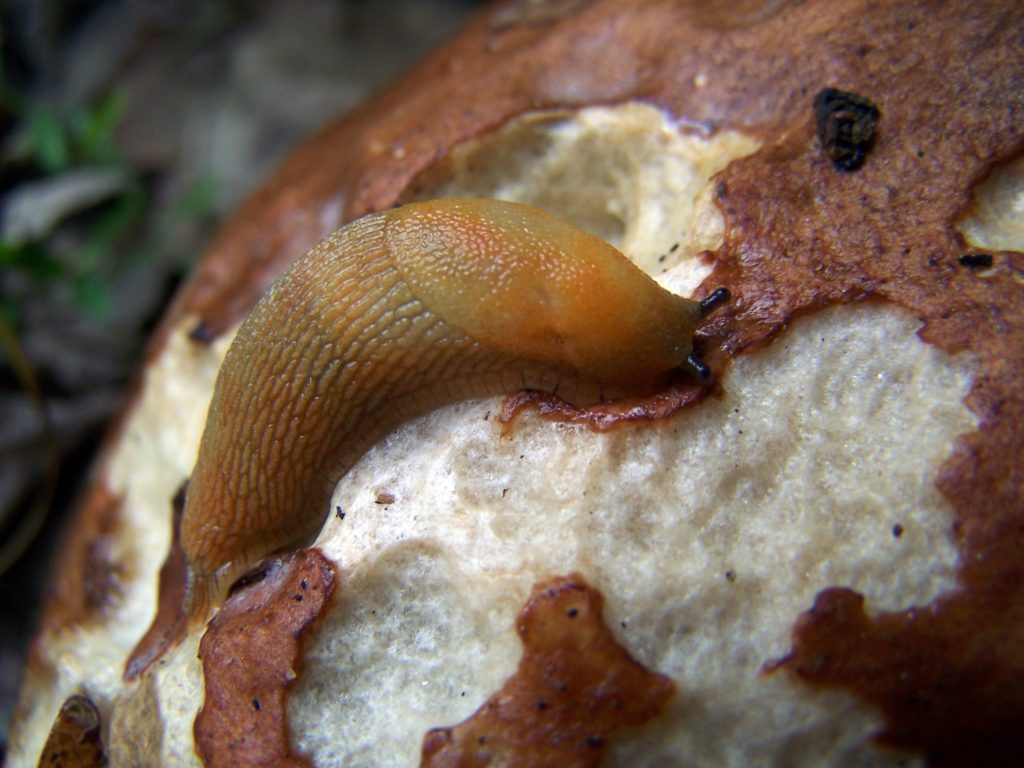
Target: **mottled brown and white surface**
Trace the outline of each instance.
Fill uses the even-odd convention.
[[[94,699],[109,726],[107,748],[114,764],[198,764],[192,724],[220,678],[195,659],[201,637],[192,635],[144,681],[124,686],[120,666],[154,613],[158,568],[170,542],[170,501],[191,468],[216,370],[239,316],[279,267],[344,219],[403,200],[457,194],[509,197],[540,205],[612,240],[670,289],[685,293],[726,284],[735,299],[704,328],[699,347],[722,375],[720,392],[671,417],[600,432],[526,412],[505,432],[496,400],[461,403],[406,425],[373,449],[336,487],[333,514],[314,545],[336,570],[333,597],[304,632],[281,731],[287,753],[320,765],[416,765],[427,733],[471,718],[515,673],[524,651],[515,624],[537,585],[576,572],[604,598],[603,620],[620,647],[648,671],[671,678],[676,694],[646,723],[612,732],[600,745],[608,765],[958,765],[1006,757],[1024,710],[1018,689],[1024,489],[1020,470],[1024,312],[1020,230],[1024,50],[1017,4],[827,2],[736,4],[731,13],[680,3],[512,3],[484,12],[458,37],[397,86],[312,141],[229,223],[162,331],[138,395],[105,459],[93,507],[69,545],[69,568],[92,569],[81,544],[108,518],[109,601],[90,616],[62,574],[25,690],[12,765],[32,764],[64,698],[80,690]],[[827,85],[870,97],[882,113],[875,143],[859,171],[837,172],[816,139],[811,101]]]

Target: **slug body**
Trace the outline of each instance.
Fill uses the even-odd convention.
[[[359,219],[320,242],[275,283],[242,325],[221,368],[186,501],[180,535],[188,569],[185,616],[202,621],[237,577],[267,553],[311,539],[322,527],[336,482],[373,444],[406,420],[458,400],[530,389],[546,390],[578,404],[615,394],[649,392],[687,362],[702,304],[667,292],[610,245],[550,215],[524,205],[490,200],[445,200],[413,204]]]

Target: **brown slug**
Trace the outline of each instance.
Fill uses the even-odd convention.
[[[180,533],[187,569],[186,597],[178,622],[203,622],[237,577],[270,552],[310,540],[322,528],[335,484],[371,446],[405,421],[455,401],[528,389],[544,390],[580,405],[612,396],[650,393],[682,366],[706,378],[707,368],[691,354],[694,330],[702,315],[729,296],[722,288],[701,304],[666,291],[612,246],[551,215],[522,204],[480,199],[451,199],[412,204],[361,218],[321,241],[274,284],[243,323],[221,367],[186,498]]]

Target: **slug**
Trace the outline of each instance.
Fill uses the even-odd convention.
[[[270,552],[312,539],[323,525],[335,484],[372,445],[405,421],[458,400],[531,389],[548,391],[579,406],[617,395],[650,393],[682,366],[705,378],[709,371],[692,353],[693,334],[700,317],[729,296],[723,288],[701,303],[667,292],[612,246],[549,214],[521,204],[481,199],[455,199],[416,203],[361,218],[321,241],[271,287],[242,325],[220,369],[195,467],[189,482],[179,536],[187,569],[185,602],[178,621],[202,622],[237,577]]]

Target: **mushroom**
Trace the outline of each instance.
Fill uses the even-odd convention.
[[[300,148],[228,222],[159,330],[139,391],[114,434],[63,554],[10,743],[15,765],[35,761],[64,699],[84,690],[101,713],[111,764],[231,765],[233,744],[249,762],[399,765],[482,756],[614,765],[668,762],[847,765],[1005,763],[1024,707],[1019,690],[1022,577],[1024,314],[1019,229],[1005,223],[1024,201],[1020,3],[769,3],[515,2],[483,8],[459,35],[395,85]],[[672,379],[652,395],[581,410],[538,396],[459,401],[402,425],[368,450],[331,491],[330,515],[310,545],[268,557],[238,580],[207,628],[196,627],[144,674],[125,682],[124,663],[157,611],[159,581],[179,584],[171,500],[191,471],[220,362],[240,321],[279,274],[318,240],[359,217],[417,201],[465,196],[528,202],[610,242],[672,293],[695,298],[727,285],[733,298],[699,326],[693,345],[717,376],[712,391],[688,378]],[[101,531],[115,560],[101,607],[89,610],[75,586],[95,564],[85,553]],[[644,703],[608,720],[617,703]]]

